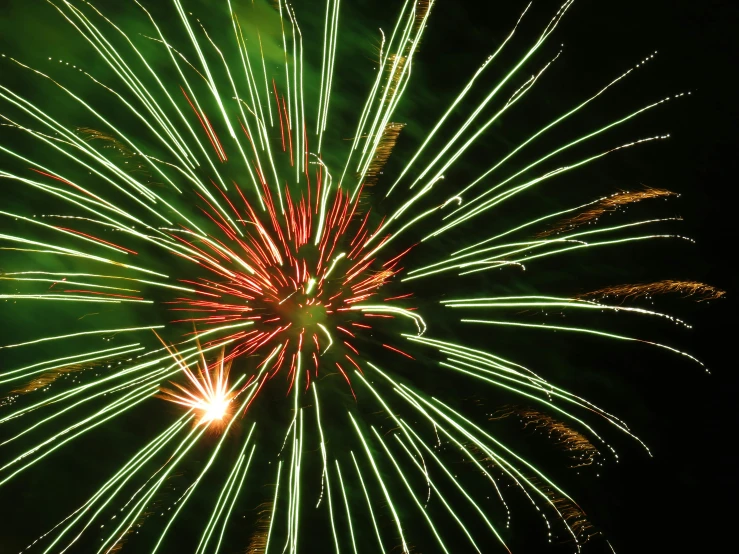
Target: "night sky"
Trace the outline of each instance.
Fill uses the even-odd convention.
[[[619,463],[605,455],[603,467],[576,475],[559,452],[547,457],[546,441],[530,434],[502,431],[511,445],[529,454],[561,482],[619,554],[650,552],[711,552],[728,550],[734,539],[737,485],[734,439],[736,435],[735,293],[739,289],[733,265],[736,252],[737,158],[735,131],[738,113],[736,98],[738,8],[728,1],[651,0],[610,2],[578,0],[543,53],[532,60],[532,73],[556,55],[563,43],[563,52],[535,90],[504,121],[490,130],[455,176],[462,179],[476,176],[489,166],[488,156],[528,136],[544,122],[588,96],[656,50],[659,56],[597,101],[569,127],[544,140],[543,149],[663,97],[690,91],[691,96],[672,101],[594,143],[593,152],[639,138],[670,133],[670,139],[618,152],[556,181],[480,224],[506,227],[545,210],[553,211],[620,190],[648,187],[671,189],[681,197],[633,208],[636,213],[684,219],[663,229],[695,240],[632,245],[592,254],[559,257],[533,268],[524,280],[518,272],[485,273],[471,280],[428,284],[427,294],[453,296],[457,293],[525,294],[534,291],[575,294],[610,284],[666,279],[699,280],[728,291],[720,301],[698,302],[673,296],[655,299],[655,307],[687,320],[694,328],[687,330],[635,317],[619,330],[669,344],[700,358],[712,374],[684,358],[645,346],[513,330],[471,329],[468,339],[493,343],[501,355],[541,370],[548,379],[617,415],[651,448],[652,458],[638,444],[611,431],[608,437],[619,453]],[[526,3],[438,0],[413,69],[413,80],[394,118],[407,124],[384,173],[395,175],[472,73],[495,50]],[[97,489],[79,476],[115,470],[128,440],[134,441],[149,422],[145,413],[136,419],[108,425],[105,439],[91,439],[0,490],[0,554],[19,551]],[[366,83],[361,63],[352,64],[353,55],[366,62],[373,54],[378,25],[387,28],[393,19],[395,1],[346,0],[342,7],[340,41],[336,94],[335,118],[352,133],[355,96],[340,94]],[[53,10],[39,2],[0,0],[0,52],[34,61],[64,54],[68,44],[49,22]],[[570,543],[547,547],[541,522],[524,506],[508,539],[514,552],[572,552]],[[431,375],[415,381],[431,390],[458,392],[457,401],[489,413],[508,403],[507,399]],[[0,325],[9,338],[20,336],[38,317],[0,304]],[[551,14],[557,2],[537,1],[520,34],[529,38]],[[306,0],[294,4],[305,33],[322,25],[323,6],[314,14]],[[311,542],[308,516],[302,551],[313,553],[330,552],[327,537]],[[22,210],[25,198],[6,191],[12,183],[0,180],[0,201]],[[528,42],[515,43],[492,74],[499,77]],[[458,248],[469,237],[452,232],[438,248]],[[194,551],[189,542],[174,537],[166,552]],[[594,540],[584,553],[610,552],[602,540]],[[410,533],[428,534],[419,515],[417,525],[406,523]],[[18,362],[0,351],[0,372]],[[222,551],[237,554],[246,547],[232,542]],[[239,517],[253,518],[253,504],[238,511]],[[438,255],[418,256],[408,263],[435,261]],[[216,0],[193,2],[195,12]],[[421,539],[416,552],[433,553]],[[69,57],[82,57],[76,46],[69,46]],[[441,318],[436,327],[447,330],[449,323]],[[126,13],[117,1],[111,12]],[[54,510],[56,498],[66,511]],[[489,552],[504,551],[492,543]],[[6,265],[0,252],[0,272]],[[101,8],[114,3],[100,0]]]

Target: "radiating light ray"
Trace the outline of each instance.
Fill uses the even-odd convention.
[[[628,148],[640,143],[666,139],[669,135],[661,135],[623,144],[614,148],[569,164],[548,172],[541,176],[498,194],[489,199],[483,200],[489,194],[528,171],[540,163],[562,152],[576,143],[571,143],[555,150],[540,160],[530,165],[481,194],[477,198],[467,202],[443,218],[446,219],[453,216],[460,211],[468,211],[422,239],[424,241],[437,236],[450,229],[490,209],[504,201],[553,177],[558,176],[593,162],[609,154],[621,149]],[[617,123],[611,124],[577,140],[577,143],[588,140],[618,124],[623,123],[647,110],[658,106],[667,100],[662,100],[631,114]],[[478,205],[473,208],[469,207],[479,201]]]
[[[439,535],[438,531],[426,510],[413,492],[412,488],[406,479],[395,458],[380,435],[374,427],[371,428],[377,440],[381,445],[385,451],[389,460],[391,461],[407,488],[410,495],[414,500],[419,510],[427,521],[430,528],[442,550],[448,553],[449,551]]]
[[[464,88],[455,99],[439,120],[434,127],[428,134],[426,139],[417,150],[415,155],[408,162],[398,177],[388,191],[387,196],[391,194],[393,190],[413,165],[416,160],[422,153],[428,144],[434,137],[449,116],[460,103],[472,88],[475,81],[495,59],[514,35],[521,21],[531,6],[530,2],[520,16],[509,35],[505,38],[501,44],[494,53],[490,55],[475,73]]]
[[[87,507],[91,507],[100,500],[106,499],[90,517],[87,523],[61,552],[68,550],[81,537],[84,530],[89,527],[106,506],[110,503],[126,484],[146,462],[150,460],[174,438],[178,432],[184,428],[191,416],[191,413],[185,413],[180,418],[157,437],[150,442],[135,455],[84,504],[38,539],[44,538],[70,519],[73,520],[60,532],[43,553],[48,554],[51,550],[77,522],[81,520],[87,513]],[[119,485],[105,498],[104,494],[117,485]]]
[[[112,171],[131,186],[151,200],[156,200],[161,202],[177,213],[192,226],[197,227],[159,196],[156,195],[112,164],[91,150],[84,148],[85,143],[66,131],[64,127],[47,116],[43,119],[37,115],[44,113],[35,107],[35,113],[14,100],[0,93],[0,96],[21,107],[25,112],[36,116],[39,120],[56,131],[65,134],[79,146],[108,169]],[[83,106],[109,127],[116,130],[117,134],[130,146],[134,149],[139,156],[146,157],[128,138],[117,130],[113,125],[81,99],[70,91],[39,71],[31,69],[35,73],[50,80]],[[156,171],[176,189],[178,187],[155,165],[151,167]],[[16,61],[20,66],[29,67]],[[1,90],[9,90],[0,85]],[[14,94],[13,98],[21,98]],[[30,105],[26,100],[25,104]]]
[[[393,514],[393,518],[400,536],[403,552],[409,553],[409,549],[405,540],[400,520],[390,496],[389,492],[381,476],[374,459],[370,451],[367,443],[358,425],[349,411],[348,415],[363,445],[366,454],[374,471],[376,477],[381,487],[386,500],[390,509]]]
[[[560,123],[576,113],[608,90],[614,85],[626,77],[633,71],[644,64],[656,54],[656,52],[648,58],[643,60],[638,64],[627,71],[611,82],[598,92],[574,108],[553,121],[534,134],[514,149],[494,166],[459,192],[463,194],[483,180],[494,171],[503,165],[509,159],[537,138]]]
[[[360,372],[358,376],[361,381],[373,394],[377,400],[383,407],[386,412],[403,432],[416,451],[420,458],[421,458],[424,470],[423,470],[426,481],[429,488],[429,493],[426,502],[427,504],[430,498],[431,486],[430,478],[426,467],[425,460],[421,452],[417,449],[410,436],[404,428],[398,418],[389,407],[382,397]]]
[[[168,530],[179,514],[204,476],[209,470],[216,458],[225,440],[228,436],[228,432],[236,419],[232,418],[228,423],[223,431],[219,440],[211,456],[208,460],[200,473],[188,490],[184,497],[180,500],[179,505],[170,518],[166,526],[162,531],[152,551],[152,554],[158,550],[161,545]],[[250,442],[256,424],[253,423],[245,441],[245,445]],[[196,438],[188,447],[188,449],[201,437],[203,433],[208,427],[202,425],[202,429]],[[165,473],[156,485],[157,489],[160,486],[167,474]],[[150,492],[148,497],[150,499],[156,489],[152,487],[152,492]],[[242,403],[242,407],[248,400],[248,396]],[[176,461],[170,467],[169,472],[173,469]],[[140,511],[132,520],[134,520],[140,515]],[[180,455],[177,460],[181,459],[182,455]],[[109,542],[113,535],[111,535],[108,540]],[[118,532],[119,527],[114,533]],[[145,507],[142,505],[141,510]]]
[[[451,473],[443,462],[435,454],[431,448],[423,441],[420,438],[410,426],[402,421],[403,428],[413,435],[417,443],[421,445],[428,454],[434,459],[450,480],[477,511],[488,527],[500,540],[496,530],[483,510],[467,491]],[[477,549],[477,546],[471,536],[470,539],[472,543]],[[466,535],[468,532],[465,527]],[[474,457],[469,456],[471,460]],[[463,523],[459,522],[463,527]]]
[[[609,310],[619,312],[634,313],[665,318],[689,328],[690,326],[682,320],[664,313],[638,308],[608,305],[598,302],[575,298],[550,297],[542,296],[516,296],[514,297],[480,298],[476,299],[445,300],[440,303],[452,308],[506,308],[510,307],[521,308],[535,307],[546,308],[554,307],[604,311]]]
[[[12,472],[0,481],[0,486],[6,483],[20,473],[33,465],[64,445],[90,430],[127,411],[152,396],[154,390],[149,386],[140,387],[129,393],[119,400],[110,404],[93,415],[88,417],[65,429],[33,447],[1,467],[0,472],[4,472],[11,466],[33,454],[42,448],[53,443],[73,430],[88,423],[86,427],[48,448],[44,453]],[[111,411],[111,415],[104,415]]]
[[[368,121],[372,118],[373,106],[377,103],[375,122],[378,120],[383,107],[383,103],[378,101],[378,92],[384,88],[381,86],[382,78],[389,61],[393,58],[397,61],[398,55],[397,50],[399,47],[396,38],[406,16],[406,12],[412,1],[406,0],[396,21],[390,40],[387,44],[384,58],[381,54],[377,75],[372,88],[368,96],[360,117],[354,137],[355,137],[341,177],[339,180],[339,187],[342,184],[353,158],[353,152],[358,149],[363,136],[369,137],[370,133],[365,128]],[[411,12],[406,28],[407,28],[413,15]],[[367,149],[365,146],[361,152],[366,153]],[[392,75],[393,71],[388,68],[388,70]],[[392,67],[398,67],[394,62]],[[385,42],[383,33],[383,43]],[[398,42],[403,42],[401,38]]]
[[[467,128],[471,125],[487,105],[524,64],[544,43],[549,35],[555,30],[560,19],[571,5],[572,1],[568,0],[562,6],[559,11],[549,23],[534,45],[493,89],[479,105],[436,156],[417,176],[412,184],[411,188],[423,179],[440,160],[445,159],[446,153],[462,135]],[[426,185],[391,216],[385,226],[389,225],[392,221],[397,219],[432,189],[433,185],[442,177],[444,170],[453,164],[481,133],[482,129],[466,142],[464,146],[460,149],[445,162],[444,169],[437,171],[435,176],[429,179]],[[491,124],[499,115],[495,115],[487,125]],[[439,233],[446,228],[442,228],[434,234]]]
[[[312,384],[316,405],[316,419],[319,432],[321,453],[323,465],[323,469],[321,477],[322,481],[322,486],[325,481],[326,492],[329,508],[329,516],[334,542],[335,549],[337,554],[340,552],[337,535],[332,501],[330,481],[328,467],[326,446],[321,422],[320,413],[318,392],[318,388],[314,380]],[[320,497],[316,509],[320,504]],[[323,493],[323,488],[321,492]]]
[[[457,411],[435,398],[433,404],[405,385],[394,383],[388,375],[377,367],[371,366],[374,370],[396,386],[396,392],[409,399],[416,408],[424,406],[481,449],[489,456],[498,462],[502,470],[510,476],[519,484],[524,483],[535,493],[551,506],[554,511],[559,514],[558,509],[540,488],[533,484],[530,478],[524,475],[517,466],[491,449],[492,445],[509,455],[514,460],[555,490],[563,497],[571,501],[567,494],[558,487],[539,470],[482,429],[472,421],[458,413]],[[440,429],[444,429],[423,409],[421,413]],[[473,429],[487,440],[488,444],[483,442],[466,428]],[[563,520],[564,525],[577,541],[577,538],[569,527],[567,521]],[[546,516],[542,513],[548,528],[549,524]],[[449,415],[459,418],[459,422]],[[530,497],[531,502],[536,506],[534,500]]]
[[[413,442],[413,438],[417,439],[418,443],[423,445],[428,453],[429,449],[420,439],[420,437],[401,420],[397,420],[398,424],[410,442]],[[487,517],[484,516],[475,502],[470,499],[480,512],[487,523],[492,532],[496,535],[497,539],[505,546],[505,544],[503,540],[496,529],[490,522]],[[392,382],[387,376],[384,372],[383,372],[377,367],[370,363],[368,365]],[[491,476],[482,468],[474,457],[475,456],[470,456],[470,459],[474,461],[493,482],[495,482]],[[411,399],[411,403],[415,408],[420,408],[423,413],[428,416],[419,404],[415,400]],[[442,466],[447,474],[451,477],[451,475],[448,471],[443,465],[443,463],[439,461],[437,457],[432,455]],[[406,396],[396,387],[395,391],[403,396]],[[461,489],[456,480],[456,479],[451,478],[459,486],[457,487]],[[398,384],[393,382],[393,386]],[[411,439],[411,433],[414,436]],[[464,451],[467,452],[467,450],[463,448]],[[465,491],[465,496],[468,496]],[[496,487],[497,490],[497,484]]]
[[[273,526],[274,518],[275,511],[277,507],[278,494],[279,490],[280,477],[282,465],[282,459],[278,463],[278,468],[276,480],[274,501],[273,502],[272,516],[270,518],[270,523],[266,543],[265,550],[265,554],[268,554],[271,535]]]
[[[169,353],[163,356],[114,373],[87,384],[81,385],[66,391],[57,394],[18,410],[0,419],[1,424],[42,407],[63,401],[88,391],[99,385],[114,383],[122,377],[138,373],[145,369],[154,367],[165,360],[170,359]],[[156,385],[162,380],[172,376],[182,369],[177,361],[168,367],[154,371],[150,373],[138,376],[120,384],[115,384],[110,388],[103,391],[108,393],[133,387],[144,383],[148,386]],[[190,358],[201,355],[198,346],[180,350],[180,354],[189,353],[181,358],[185,361]],[[203,349],[208,351],[219,346]]]
[[[187,453],[197,442],[208,427],[202,426],[197,434],[195,434],[199,427],[194,427],[188,435],[177,448],[170,459],[171,461],[162,475],[149,489],[128,511],[126,515],[122,517],[120,523],[108,537],[107,539],[102,539],[102,544],[98,550],[98,554],[104,551],[109,552],[124,537],[126,533],[141,514],[145,508],[147,503],[154,495],[168,476]],[[154,551],[163,538],[167,528],[165,528],[160,537],[159,542],[154,548]],[[195,437],[191,438],[193,434]]]
[[[654,346],[665,349],[688,358],[703,367],[707,373],[708,370],[702,362],[693,356],[677,349],[663,344],[627,336],[620,335],[592,329],[562,326],[557,326],[545,324],[528,324],[505,321],[487,320],[462,319],[461,322],[468,323],[475,323],[497,325],[504,325],[516,327],[543,328],[555,331],[559,330],[580,333],[597,335],[619,340],[642,342]]]
[[[225,482],[214,509],[195,552],[199,554],[207,551],[207,547],[224,509],[229,499],[232,495],[233,487],[241,472],[243,474],[239,482],[242,483],[248,469],[249,463],[245,463],[245,451],[251,437],[252,430],[249,434],[233,468]],[[236,496],[240,490],[240,486],[233,495],[231,506],[233,506]],[[228,520],[228,516],[225,516],[222,527],[225,527]],[[256,445],[252,445],[252,449],[249,458],[250,462],[253,452]],[[241,470],[241,465],[245,465],[243,472]],[[215,550],[217,553],[218,545]]]
[[[37,271],[28,271],[24,272],[9,272],[0,274],[0,279],[7,280],[13,280],[34,281],[59,283],[63,281],[66,283],[73,283],[67,280],[68,277],[93,277],[114,280],[124,280],[149,285],[187,292],[195,292],[196,289],[177,285],[121,276],[96,274],[74,273],[65,273]],[[63,279],[51,279],[25,278],[15,277],[15,275],[44,275],[60,277]],[[84,284],[88,286],[103,288],[116,288],[114,287],[105,287],[101,285],[97,285],[86,283]],[[136,290],[134,289],[118,289],[121,290]]]
[[[243,484],[255,450],[257,445],[253,445],[248,458],[244,466],[239,483],[233,495],[232,501],[224,518],[215,552],[217,554],[220,549],[228,522],[230,519],[235,504],[240,492],[243,488]]]
[[[384,553],[385,551],[377,522],[370,497],[362,475],[362,473],[353,451],[351,451],[351,454],[354,465],[363,490],[374,529],[380,551]]]
[[[393,87],[385,86],[380,104],[384,109],[378,109],[377,114],[368,134],[368,138],[374,136],[373,141],[366,140],[364,150],[365,160],[362,168],[358,167],[360,179],[352,194],[352,199],[356,197],[359,190],[361,181],[365,179],[372,157],[370,152],[375,152],[390,118],[401,98],[409,81],[412,62],[415,53],[421,40],[422,34],[426,27],[426,22],[435,4],[435,0],[428,0],[424,2],[415,2],[406,27],[406,33],[401,40],[403,46],[410,44],[409,50],[403,50],[404,56],[399,52],[395,54],[392,67],[390,71]],[[400,60],[404,60],[401,68],[398,67]],[[418,10],[422,14],[419,20]],[[392,94],[388,94],[392,89]]]
[[[460,263],[453,259],[448,267],[438,267],[434,269],[419,268],[418,272],[403,279],[407,281],[420,278],[446,271],[474,267],[458,274],[463,275],[471,273],[509,265],[519,266],[525,269],[524,262],[572,251],[603,246],[609,246],[645,240],[651,240],[663,238],[679,239],[692,241],[692,239],[678,235],[667,235],[655,234],[627,237],[627,238],[589,242],[574,238],[547,239],[540,241],[521,243],[517,243],[488,248],[493,249],[514,247],[514,250],[476,260],[467,261]],[[511,259],[504,259],[505,257],[555,245],[560,245],[570,243],[575,243],[574,245],[550,250],[544,253],[525,255]],[[656,222],[655,220],[622,226],[620,228]],[[439,266],[450,262],[444,261],[433,265]],[[472,256],[479,254],[474,252],[467,255]],[[604,229],[601,231],[606,232],[611,229]]]
[[[39,373],[54,371],[62,368],[73,363],[83,365],[104,359],[108,359],[112,355],[116,356],[142,350],[138,343],[132,343],[123,345],[85,353],[80,353],[51,360],[41,362],[20,368],[3,372],[0,376],[0,384],[4,384],[15,380],[26,379]],[[12,377],[10,376],[21,372],[28,372]],[[41,366],[46,366],[39,369],[34,369]],[[63,364],[60,362],[67,362]]]
[[[487,352],[461,345],[424,337],[417,337],[410,335],[403,335],[409,340],[438,348],[440,352],[456,358],[455,363],[462,365],[505,380],[515,381],[519,386],[515,388],[516,394],[528,395],[521,387],[533,389],[543,393],[547,396],[538,400],[546,403],[553,409],[569,417],[579,421],[572,415],[551,404],[552,397],[556,397],[599,414],[615,425],[622,431],[636,439],[646,448],[646,445],[631,433],[627,425],[616,417],[582,398],[577,396],[546,381],[527,368],[516,364]],[[599,436],[594,430],[583,422],[582,424],[595,436]],[[531,399],[538,399],[532,395]]]
[[[19,433],[11,437],[4,440],[0,445],[3,446],[30,432],[44,424],[55,420],[64,413],[73,409],[98,397],[105,396],[113,392],[109,389],[85,397],[65,408],[59,410],[53,414],[44,418],[29,426]],[[134,349],[133,351],[138,351],[142,349]]]
[[[347,518],[349,530],[353,548],[355,554],[358,554],[357,546],[353,528],[350,504],[346,492],[346,488],[345,488],[338,460],[335,460],[338,478],[340,487],[342,491]]]

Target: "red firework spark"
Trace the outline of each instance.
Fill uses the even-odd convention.
[[[218,188],[236,218],[233,222],[203,196],[199,196],[206,206],[201,210],[222,233],[202,237],[183,226],[182,233],[173,232],[172,237],[189,247],[191,259],[211,273],[210,277],[181,281],[195,286],[194,296],[177,298],[173,310],[184,311],[186,316],[174,321],[198,323],[200,336],[216,325],[234,327],[234,333],[203,343],[209,347],[229,340],[234,344],[224,358],[227,362],[241,356],[280,350],[267,374],[271,379],[285,367],[290,391],[299,373],[306,375],[306,383],[318,375],[321,357],[332,344],[337,356],[359,368],[355,358],[361,356],[356,334],[345,328],[350,325],[361,330],[373,330],[372,325],[353,320],[370,316],[351,307],[368,301],[401,270],[400,261],[409,249],[382,265],[367,247],[382,226],[382,221],[374,232],[368,232],[370,213],[358,214],[360,194],[353,200],[341,189],[330,191],[322,174],[322,164],[317,163],[313,191],[309,179],[299,197],[286,185],[281,191],[285,210],[279,210],[264,176],[259,173],[266,216],[260,217],[237,183],[233,183],[241,201],[235,204]],[[323,365],[340,373],[351,387],[347,374],[339,362]],[[316,225],[321,208],[324,201],[324,225]],[[238,329],[238,323],[253,323],[247,329]],[[340,340],[331,338],[335,331],[343,336]],[[300,369],[302,359],[306,365]]]

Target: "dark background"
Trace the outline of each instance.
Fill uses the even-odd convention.
[[[675,344],[695,354],[712,369],[709,377],[698,368],[660,355],[649,364],[622,359],[622,367],[610,366],[612,398],[602,400],[624,417],[651,448],[655,458],[649,459],[636,450],[621,456],[621,464],[607,468],[601,480],[575,495],[618,552],[715,552],[732,550],[737,491],[736,460],[733,443],[736,432],[736,362],[733,354],[737,283],[735,265],[736,218],[732,213],[737,202],[736,85],[737,54],[736,33],[739,11],[733,2],[631,1],[616,2],[577,2],[563,23],[557,38],[565,44],[561,70],[553,80],[558,81],[552,102],[560,95],[576,94],[582,83],[603,82],[654,49],[660,52],[652,65],[598,105],[601,115],[620,102],[637,103],[672,92],[694,91],[689,100],[668,106],[643,126],[641,120],[630,128],[636,132],[664,129],[672,139],[619,154],[611,173],[605,168],[599,179],[667,188],[683,194],[673,207],[685,218],[679,232],[696,239],[696,245],[679,246],[681,253],[668,249],[655,253],[666,271],[692,277],[728,290],[725,300],[696,308],[683,304],[678,311],[696,325]],[[500,20],[500,3],[465,3],[464,15],[441,3],[435,16],[446,21],[460,17],[449,48],[474,53],[476,46]],[[443,60],[446,48],[426,45]],[[599,395],[605,392],[598,386],[584,385]],[[637,265],[650,262],[633,253]],[[458,59],[450,50],[447,60]],[[585,357],[599,356],[593,349]]]
[[[552,116],[585,97],[657,49],[659,56],[593,105],[573,126],[612,118],[663,97],[691,90],[691,97],[672,102],[629,124],[621,136],[626,140],[670,132],[670,140],[621,152],[564,179],[568,187],[551,199],[542,192],[534,201],[557,206],[590,199],[604,192],[645,185],[681,193],[660,214],[681,215],[685,220],[671,231],[694,238],[697,244],[630,246],[625,250],[543,267],[531,286],[550,285],[553,291],[579,292],[589,286],[653,278],[676,278],[700,280],[728,291],[727,298],[711,303],[666,300],[658,306],[694,324],[692,331],[666,329],[664,341],[699,357],[712,371],[708,376],[696,365],[669,353],[593,341],[549,342],[545,353],[527,351],[522,358],[551,365],[554,381],[592,400],[626,420],[651,449],[653,458],[631,443],[619,443],[620,464],[606,463],[598,478],[591,474],[567,483],[567,488],[619,553],[675,551],[710,552],[731,549],[737,488],[734,449],[737,380],[734,347],[736,274],[733,270],[736,240],[736,61],[737,8],[730,2],[697,2],[660,0],[608,2],[580,0],[571,10],[539,60],[546,63],[564,43],[563,55],[509,120],[490,131],[489,148],[516,140],[542,113]],[[468,77],[500,43],[525,3],[438,0],[414,70],[414,82],[398,112],[409,124],[398,147],[398,160],[410,151]],[[355,28],[391,19],[393,11],[383,12],[393,2],[347,1],[341,19]],[[538,540],[525,535],[520,528],[512,544],[517,552],[539,552],[544,548]],[[557,3],[542,0],[535,4],[530,21],[544,22]],[[501,332],[500,337],[513,354],[529,343]],[[33,8],[13,1],[13,15],[33,13]],[[636,323],[632,334],[651,331],[651,323]],[[488,166],[482,160],[468,169],[472,177]],[[509,290],[517,287],[514,276],[511,281],[489,286]],[[521,36],[531,36],[537,25],[521,29]],[[474,331],[477,339],[485,340],[484,331]],[[532,537],[542,532],[539,525],[531,531]]]
[[[672,207],[685,219],[678,232],[696,238],[696,244],[656,250],[644,259],[635,251],[630,269],[638,273],[642,266],[659,259],[664,274],[691,276],[729,291],[724,300],[697,308],[683,303],[674,311],[694,323],[694,329],[672,343],[702,359],[713,372],[708,377],[697,367],[666,356],[631,361],[628,356],[611,365],[602,358],[613,356],[617,346],[599,354],[593,347],[582,357],[599,361],[611,380],[608,384],[579,382],[625,419],[650,447],[655,457],[650,459],[636,449],[621,453],[621,463],[607,468],[597,482],[584,483],[575,496],[618,552],[716,552],[732,550],[737,486],[735,447],[737,375],[734,348],[737,278],[734,268],[736,251],[737,145],[735,138],[737,69],[736,31],[739,20],[735,2],[641,1],[628,0],[619,2],[578,2],[564,20],[556,39],[565,45],[560,67],[552,70],[556,84],[550,98],[552,103],[602,83],[654,50],[660,51],[652,64],[608,97],[598,101],[595,118],[624,103],[633,106],[671,92],[693,91],[689,100],[672,104],[630,127],[639,136],[648,136],[652,130],[670,132],[670,140],[623,152],[593,174],[598,180],[626,186],[640,184],[666,188],[683,194]],[[506,28],[499,23],[521,7],[516,3],[454,3],[454,8],[441,1],[427,38],[438,36],[443,26],[454,35],[448,38],[449,48],[429,40],[425,53],[446,62],[465,64],[492,30]],[[580,182],[580,175],[569,180]]]

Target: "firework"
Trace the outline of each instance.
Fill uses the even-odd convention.
[[[0,345],[2,387],[0,486],[10,487],[125,421],[146,421],[130,444],[119,445],[94,476],[91,496],[79,494],[51,526],[27,542],[38,552],[166,551],[184,543],[199,553],[226,551],[268,552],[321,551],[505,551],[516,532],[511,507],[520,505],[539,518],[548,541],[569,541],[578,552],[597,532],[562,486],[496,434],[495,423],[514,415],[571,454],[576,468],[598,465],[617,452],[597,424],[605,422],[647,449],[622,420],[523,365],[497,354],[487,335],[469,328],[541,329],[646,344],[702,365],[694,356],[667,344],[590,322],[587,314],[608,313],[688,324],[660,311],[624,303],[671,291],[704,299],[718,299],[723,292],[701,283],[677,281],[611,286],[588,293],[494,295],[468,275],[500,269],[517,272],[550,257],[649,240],[686,239],[654,228],[677,217],[643,218],[603,224],[600,217],[633,204],[674,196],[664,189],[624,192],[522,220],[494,233],[479,222],[509,200],[616,151],[667,137],[662,134],[596,150],[597,138],[670,100],[658,99],[521,164],[506,163],[615,87],[646,59],[496,157],[480,175],[466,183],[454,174],[489,130],[534,89],[560,54],[536,63],[573,1],[567,0],[533,36],[526,51],[488,90],[481,84],[526,20],[528,6],[494,53],[486,58],[397,173],[384,175],[406,124],[395,122],[435,1],[403,2],[393,28],[378,32],[374,77],[368,78],[354,128],[339,128],[347,113],[339,82],[341,54],[340,0],[327,0],[319,36],[305,36],[299,22],[300,4],[223,1],[223,14],[196,14],[181,0],[163,8],[134,0],[121,18],[90,2],[49,1],[48,14],[69,27],[89,57],[41,65],[5,52],[2,70],[19,78],[0,81],[0,116],[7,141],[1,145],[3,182],[1,299],[36,316]],[[487,413],[462,402],[458,390],[486,388],[527,404],[522,408],[497,408]],[[553,325],[535,317],[550,311],[577,316],[575,324]],[[450,251],[447,237],[462,234],[464,247]],[[485,312],[481,320],[456,315],[461,312]],[[577,145],[592,149],[583,157],[574,154]],[[42,99],[15,82],[41,90]]]

